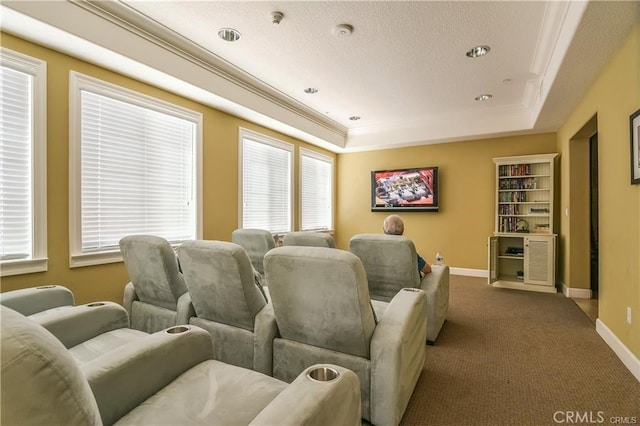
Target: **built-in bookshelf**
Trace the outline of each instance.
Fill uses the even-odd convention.
[[[493,159],[496,164],[497,194],[496,221],[495,233],[501,233],[527,232],[552,234],[553,226],[553,159],[556,155],[552,153],[552,157],[546,156],[507,157]]]
[[[555,292],[555,237],[553,224],[554,202],[554,163],[557,153],[525,156],[493,158],[496,168],[495,223],[494,234],[489,240],[489,282],[492,286],[547,292]]]

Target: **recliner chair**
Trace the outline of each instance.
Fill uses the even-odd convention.
[[[270,231],[259,229],[237,229],[232,232],[232,242],[241,246],[245,249],[255,270],[259,273],[262,279],[264,279],[264,268],[263,263],[264,257],[267,252],[275,247],[275,241]]]
[[[335,241],[330,234],[320,232],[298,231],[296,232],[290,232],[284,235],[283,240],[283,246],[312,246],[319,247],[336,248]]]
[[[161,237],[146,235],[132,235],[120,239],[120,247],[126,268],[131,281],[125,286],[123,304],[129,314],[131,324],[131,328],[150,333],[161,330],[173,325],[188,324],[190,317],[194,314],[190,299],[182,274],[179,270],[176,254],[168,241]]]
[[[67,287],[56,285],[46,285],[0,293],[0,304],[16,311],[48,330],[65,346],[79,365],[85,364],[106,353],[115,350],[131,341],[146,335],[146,333],[129,328],[129,319],[128,314],[122,306],[112,302],[94,302],[81,305],[74,305],[74,295]]]
[[[185,280],[196,314],[189,322],[210,331],[214,346],[214,358],[225,362],[271,375],[272,371],[272,341],[277,331],[272,309],[263,290],[255,279],[252,266],[246,251],[240,246],[227,241],[184,241],[178,252]]]
[[[349,250],[360,258],[366,271],[370,295],[374,302],[374,306],[378,315],[384,315],[385,304],[380,302],[388,302],[403,288],[419,288],[425,291],[427,299],[427,342],[431,344],[436,341],[447,315],[449,303],[449,267],[445,265],[431,265],[433,271],[421,278],[418,270],[416,249],[412,241],[402,236],[378,234],[360,234],[352,237],[349,244]]]
[[[212,344],[207,332],[195,326],[177,326],[132,342],[81,367],[77,365],[61,343],[48,331],[22,315],[4,306],[0,308],[1,344],[1,401],[0,422],[4,425],[159,425],[202,425],[206,424],[237,425],[305,424],[310,425],[344,424],[354,426],[360,424],[360,399],[357,377],[353,372],[335,365],[320,365],[309,368],[290,385],[265,375],[212,360]],[[334,375],[318,374],[331,371]],[[312,377],[326,380],[320,383]]]
[[[360,379],[363,418],[378,426],[397,425],[401,419],[424,365],[426,349],[426,295],[420,289],[406,289],[398,293],[389,303],[384,315],[378,322],[371,306],[365,272],[361,261],[353,254],[339,249],[288,246],[271,250],[265,257],[265,268],[275,316],[280,336],[275,338],[273,344],[273,377],[290,382],[304,369],[316,363],[332,363],[354,370]]]

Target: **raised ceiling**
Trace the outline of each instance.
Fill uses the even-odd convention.
[[[557,130],[640,16],[640,2],[498,1],[352,1],[125,1],[117,2],[54,1],[38,2],[2,1],[3,30],[129,75],[337,152],[385,148]],[[229,43],[216,36],[219,28],[231,27],[242,33],[238,42]],[[476,45],[488,45],[492,50],[483,57],[472,59],[464,54]],[[342,23],[354,27],[350,36],[336,37],[333,29]],[[284,15],[279,25],[273,25],[272,13],[278,11]],[[474,99],[481,94],[492,94],[491,99],[481,102]],[[314,95],[303,92],[309,86],[319,90]]]

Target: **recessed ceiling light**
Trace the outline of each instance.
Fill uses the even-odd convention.
[[[477,101],[484,101],[488,100],[492,98],[492,95],[490,94],[483,94],[478,96],[474,99]]]
[[[359,120],[362,118],[358,116],[352,116],[348,118],[350,119],[348,120],[355,121]]]
[[[485,45],[481,45],[474,47],[465,53],[467,56],[471,58],[475,58],[486,55],[490,50],[490,47]]]
[[[318,90],[317,88],[309,87],[305,89],[304,88],[304,92],[308,94],[314,94],[318,92]]]
[[[241,35],[237,30],[230,28],[221,28],[218,32],[218,36],[223,40],[230,42],[234,42],[240,39]]]

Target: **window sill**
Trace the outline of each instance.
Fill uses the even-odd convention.
[[[32,273],[45,272],[48,270],[48,258],[42,258],[38,259],[31,259],[4,261],[0,263],[0,276],[4,277],[7,276],[19,275]]]
[[[123,260],[120,250],[114,250],[112,251],[108,251],[92,253],[87,253],[72,255],[70,258],[70,268],[76,268],[90,266],[113,263],[122,262]]]

